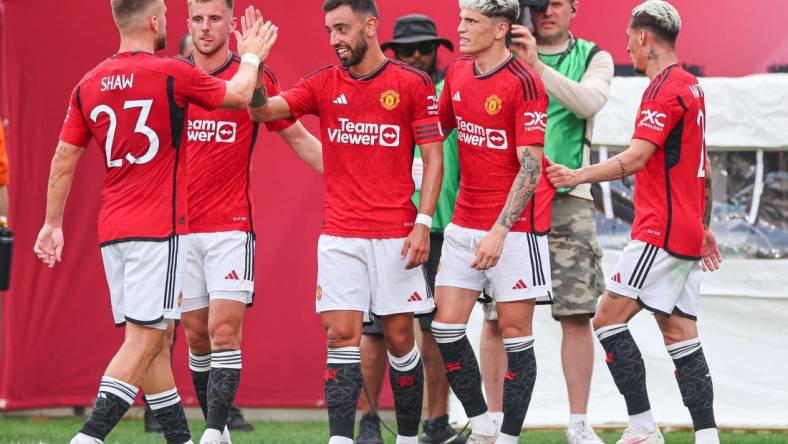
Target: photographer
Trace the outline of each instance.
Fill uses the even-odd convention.
[[[521,6],[529,9],[534,28],[533,34],[524,26],[514,26],[512,30],[512,49],[518,57],[532,67],[540,77],[550,97],[547,119],[545,154],[554,162],[574,169],[590,164],[590,144],[594,116],[603,106],[607,100],[614,69],[612,57],[592,42],[577,38],[568,29],[579,11],[579,0],[521,0]],[[595,312],[597,299],[605,289],[601,268],[601,251],[596,240],[595,212],[590,185],[581,185],[571,189],[559,189],[552,206],[552,228],[549,239],[554,295],[551,315],[561,323],[563,335],[561,355],[569,398],[570,416],[567,438],[569,443],[602,443],[585,418],[593,366],[593,338],[590,321]],[[503,376],[506,370],[506,358],[498,329],[496,307],[486,303],[482,342],[482,370],[491,410],[496,411],[494,400],[500,402]]]

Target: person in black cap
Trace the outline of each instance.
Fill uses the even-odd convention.
[[[448,399],[449,387],[439,349],[430,331],[432,315],[419,318],[423,337],[421,353],[425,369],[428,411],[420,440],[421,444],[442,443],[460,444],[465,443],[465,438],[450,427],[448,421]],[[380,45],[383,50],[391,49],[398,60],[424,71],[432,77],[439,97],[443,86],[444,72],[437,68],[437,50],[441,45],[453,52],[453,45],[449,40],[438,37],[435,23],[428,17],[419,13],[401,17],[395,21],[393,40]],[[375,318],[373,324],[364,328],[361,345],[362,367],[366,395],[362,397],[362,416],[356,444],[382,444],[379,418],[375,412],[386,370],[387,355],[381,320]],[[433,218],[430,236],[431,249],[428,262],[424,265],[429,286],[433,290],[443,239],[443,230],[451,219],[458,189],[459,177],[456,132],[452,132],[444,141],[443,150],[444,174],[440,195]],[[414,204],[418,205],[422,172],[423,168],[418,147],[415,149],[413,173],[416,192],[413,197]]]
[[[392,49],[397,59],[407,64],[420,69],[428,73],[436,85],[442,80],[444,72],[437,69],[437,48],[442,45],[453,52],[453,44],[447,39],[438,37],[435,23],[430,17],[420,14],[411,14],[396,19],[393,40],[380,45],[384,51]]]

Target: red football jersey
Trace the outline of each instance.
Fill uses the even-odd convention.
[[[324,220],[322,233],[342,237],[377,238],[406,237],[415,223],[416,209],[411,201],[414,185],[411,173],[414,145],[441,141],[442,137],[437,114],[437,100],[432,82],[427,74],[395,60],[387,59],[378,69],[364,77],[355,76],[346,67],[328,66],[320,69],[305,78],[283,95],[296,118],[306,114],[317,114],[320,120],[324,170]]]
[[[178,233],[186,233],[187,223],[183,164],[179,165],[180,149],[184,134],[184,126],[188,103],[194,103],[208,109],[219,108],[225,95],[226,83],[208,75],[184,59],[160,58],[145,52],[127,52],[117,54],[104,61],[84,76],[72,93],[68,112],[60,136],[61,141],[84,147],[94,137],[103,150],[107,172],[102,191],[102,204],[99,216],[99,241],[103,244],[125,240],[161,240]]]
[[[636,174],[634,196],[635,218],[632,230],[632,238],[660,247],[676,256],[696,259],[701,256],[704,239],[703,217],[705,208],[705,138],[706,116],[704,95],[696,77],[677,65],[671,65],[653,79],[644,93],[638,113],[633,138],[647,140],[657,145],[658,149],[648,161],[644,169]]]
[[[539,76],[522,62],[511,58],[495,69],[483,75],[478,74],[473,58],[460,58],[449,67],[440,101],[440,116],[443,129],[456,128],[460,163],[460,185],[452,223],[469,229],[490,230],[498,219],[511,189],[512,184],[521,167],[515,148],[525,146],[544,145],[547,114],[549,99]],[[551,203],[556,191],[546,177],[546,158],[543,157],[542,166],[543,174],[531,199],[518,222],[513,225],[511,231],[543,234],[550,231]]]
[[[246,109],[238,110],[222,109],[209,111],[197,106],[191,106],[188,111],[186,133],[188,216],[190,232],[254,231],[253,217],[254,211],[250,188],[251,156],[260,125],[252,121]],[[209,74],[228,81],[234,76],[240,65],[240,58],[232,53],[226,63]],[[265,67],[265,84],[269,95],[277,95],[280,91],[279,83],[273,72]],[[275,133],[292,125],[293,121],[278,121],[265,124],[268,130]]]

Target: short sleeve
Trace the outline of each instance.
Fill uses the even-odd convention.
[[[81,147],[85,147],[92,137],[92,133],[85,119],[82,109],[80,97],[80,86],[77,86],[72,92],[69,102],[65,120],[60,133],[59,139],[70,144]]]
[[[304,115],[310,114],[319,115],[318,102],[314,87],[319,85],[320,79],[325,78],[319,73],[302,79],[298,82],[290,89],[285,92],[282,96],[288,104],[294,118],[299,118]]]
[[[541,82],[533,82],[538,93],[524,99],[522,92],[519,97],[518,106],[515,119],[516,135],[516,146],[520,147],[527,146],[544,146],[547,122],[547,110],[549,103],[546,92]]]
[[[281,88],[278,79],[273,71],[266,67],[265,66],[264,78],[266,90],[269,97],[275,96],[281,94]],[[296,119],[293,118],[274,121],[266,122],[266,128],[271,132],[278,132],[288,128],[295,123]]]
[[[672,127],[671,102],[673,99],[666,95],[661,94],[656,97],[647,99],[645,96],[638,110],[635,131],[632,139],[642,139],[653,143],[659,147],[663,147]]]
[[[441,125],[444,130],[448,130],[456,127],[456,120],[453,108],[452,93],[452,89],[450,77],[450,70],[448,70],[443,86],[439,100],[439,118]]]
[[[414,137],[416,144],[420,145],[437,142],[442,142],[443,136],[439,122],[438,111],[438,101],[434,85],[427,75],[414,74],[409,89],[411,105],[411,118]]]
[[[181,92],[187,102],[195,104],[206,110],[214,110],[220,107],[225,98],[227,86],[227,82],[210,75],[200,68],[196,67],[191,67],[188,80],[185,84],[181,85],[182,89]]]

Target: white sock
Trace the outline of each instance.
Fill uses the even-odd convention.
[[[91,437],[82,433],[78,433],[70,442],[70,444],[103,444],[103,441],[97,438]]]
[[[516,436],[512,436],[504,433],[500,433],[497,438],[495,442],[495,444],[517,444],[520,437]]]
[[[417,436],[409,437],[398,435],[397,434],[396,443],[397,444],[417,444],[419,443],[418,438]]]
[[[502,425],[504,415],[503,412],[489,412],[490,415],[495,426],[496,432],[500,432]]]
[[[695,444],[718,444],[720,443],[718,431],[716,428],[709,428],[707,429],[703,429],[695,432]]]
[[[474,417],[469,418],[470,426],[472,433],[475,433],[486,436],[494,436],[496,432],[496,427],[488,411],[482,414]]]
[[[636,415],[629,416],[629,426],[636,430],[644,433],[648,433],[652,431],[656,428],[656,424],[654,420],[650,410]]]
[[[353,440],[349,438],[340,436],[333,436],[329,438],[328,444],[354,444]]]
[[[200,440],[201,444],[206,443],[219,442],[222,436],[222,432],[218,430],[210,428],[206,428]]]
[[[583,423],[587,423],[587,415],[585,414],[570,414],[569,425],[570,428],[579,424]]]

